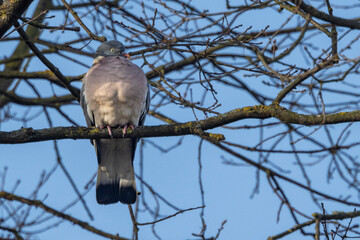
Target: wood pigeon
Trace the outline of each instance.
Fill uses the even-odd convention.
[[[83,109],[87,125],[99,127],[100,129],[107,128],[110,135],[112,137],[111,128],[122,128],[125,135],[128,127],[133,129],[144,124],[145,118],[149,108],[149,86],[143,70],[128,59],[130,56],[125,51],[123,44],[117,41],[108,41],[101,44],[97,49],[93,65],[86,74],[83,79],[80,104]],[[125,204],[133,204],[136,200],[136,186],[133,166],[133,162],[136,146],[139,139],[131,138],[124,139],[103,139],[91,140],[96,152],[98,161],[98,172],[96,190],[96,199],[99,204],[108,204],[115,203],[119,201]]]

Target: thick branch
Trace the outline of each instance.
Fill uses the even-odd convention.
[[[12,26],[17,19],[25,12],[28,7],[33,1],[34,0],[20,0],[14,1],[6,0],[1,4],[0,9],[0,37],[2,37]]]
[[[271,105],[267,106],[262,105],[245,107],[199,121],[194,121],[178,124],[174,124],[155,126],[138,127],[133,131],[127,133],[124,137],[156,137],[175,136],[197,134],[202,131],[211,129],[244,119],[250,118],[263,119],[274,117],[284,122],[308,126],[326,124],[333,124],[349,122],[360,121],[360,111],[344,112],[326,115],[325,122],[323,115],[311,115],[297,114],[277,105]],[[31,128],[24,128],[10,132],[0,132],[0,143],[10,144],[21,143],[44,141],[56,139],[74,139],[109,138],[107,130],[101,130],[96,128],[76,127],[57,127],[53,128],[35,130]],[[208,136],[217,140],[223,140],[224,136],[217,134],[206,133]],[[121,129],[114,129],[113,134],[115,138],[123,138]]]
[[[54,73],[49,70],[44,70],[46,71],[30,72],[10,71],[1,71],[0,74],[0,78],[9,79],[19,78],[26,79],[43,79],[50,80],[51,82],[56,84],[60,86],[63,86],[61,82],[54,74]],[[75,81],[77,80],[81,80],[84,75],[82,74],[83,75],[75,76],[66,76],[65,79],[69,82]]]
[[[28,54],[29,50],[27,45],[22,41],[19,41],[19,43],[15,50],[11,56],[11,58],[17,58],[25,54]],[[21,58],[16,61],[10,62],[5,65],[5,67],[4,71],[19,71],[25,59]],[[39,15],[41,11],[42,11],[51,5],[52,2],[47,0],[40,0],[38,3],[36,8],[33,14],[33,17]],[[36,28],[31,26],[27,26],[26,33],[32,41],[38,38],[40,33],[39,29]],[[13,79],[8,79],[0,78],[0,90],[5,91],[9,88],[13,81]],[[0,96],[0,108],[6,104],[8,103],[9,99],[3,96]],[[44,18],[39,19],[43,21]],[[42,23],[40,22],[38,21],[38,23]]]
[[[320,11],[313,7],[304,3],[304,1],[300,1],[299,5],[301,9],[312,16],[313,16],[320,19],[334,24],[338,26],[349,27],[347,28],[356,29],[360,29],[360,22],[332,16],[321,11]],[[295,4],[299,1],[294,0],[290,0]]]
[[[73,96],[72,95],[56,96],[44,98],[28,98],[17,95],[15,93],[11,92],[4,92],[0,90],[0,94],[2,94],[7,97],[6,101],[7,100],[18,104],[30,106],[45,106],[49,107],[58,108],[65,104],[69,104],[75,100]]]

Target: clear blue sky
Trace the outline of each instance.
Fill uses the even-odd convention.
[[[260,191],[251,198],[252,192],[256,184],[256,169],[248,166],[231,166],[224,163],[224,159],[242,163],[208,143],[203,141],[201,153],[203,168],[203,179],[205,195],[205,218],[207,226],[207,237],[215,236],[223,221],[227,221],[219,239],[264,239],[292,227],[294,223],[285,206],[280,215],[280,222],[276,222],[280,202],[268,185],[265,174],[260,174]],[[198,179],[198,153],[200,138],[192,136],[187,136],[182,139],[181,145],[165,154],[152,146],[146,138],[143,150],[144,178],[155,190],[180,209],[184,209],[201,206]],[[0,145],[0,173],[7,167],[5,190],[11,191],[19,178],[21,182],[14,193],[26,197],[36,188],[42,171],[48,172],[57,162],[52,141],[17,145]],[[80,202],[65,212],[103,230],[126,237],[131,237],[132,225],[127,206],[120,204],[103,206],[96,203],[94,187],[84,198],[96,220],[90,221]],[[97,170],[97,163],[94,149],[88,140],[58,140],[62,161],[73,178],[81,192]],[[156,233],[163,239],[196,239],[190,234],[200,232],[202,226],[199,209],[181,214],[169,220],[155,224]],[[37,197],[50,207],[61,209],[77,197],[64,174],[59,168],[42,188]],[[269,30],[278,29],[290,15],[285,9],[281,14],[274,10],[248,12],[244,14],[236,20],[245,29],[252,25],[251,31],[257,31],[269,25]],[[214,85],[219,93],[217,97],[222,106],[216,110],[223,112],[233,109],[258,104],[248,94],[224,85]],[[98,236],[83,230],[77,226],[64,222],[58,227],[40,234],[39,239],[103,239]],[[313,178],[313,187],[329,194],[347,194],[346,185],[340,182],[329,185],[326,181],[326,162],[308,170]],[[280,181],[283,187],[291,198],[293,205],[310,215],[320,210],[311,202],[310,195],[298,188]],[[228,140],[242,144],[253,145],[259,141],[259,132],[247,130],[230,131],[223,129],[215,129],[211,132],[224,133]],[[181,122],[196,120],[190,109],[172,104],[162,108],[161,112]],[[22,127],[31,127],[37,129],[49,127],[43,113],[25,126],[20,122],[10,121],[1,123],[0,131],[16,130]],[[87,68],[65,61],[54,55],[47,55],[64,74],[70,76],[86,73]],[[289,159],[287,155],[273,155],[276,159],[277,164],[283,168],[293,170],[289,176],[303,182],[302,176],[294,162],[294,158]],[[246,78],[246,82],[252,88],[265,93],[270,97],[276,97],[277,90],[261,83],[262,79]],[[192,3],[200,9],[207,9],[212,13],[226,8],[217,1],[200,0]],[[68,115],[80,125],[86,125],[80,106],[76,104],[65,108]],[[177,144],[181,137],[149,138],[153,142],[166,148]],[[52,39],[60,37],[60,43],[76,38],[74,34],[49,33],[45,31],[41,38]],[[151,226],[140,226],[139,239],[155,239]],[[50,110],[54,126],[71,126],[56,111]],[[41,80],[33,80],[42,92],[43,96],[51,96],[49,84]],[[352,207],[345,207],[332,203],[326,203],[327,211],[353,211]],[[30,63],[29,71],[47,70],[45,66],[34,58]],[[14,43],[1,42],[2,54],[8,56],[13,50]],[[234,126],[267,123],[274,120],[263,121],[250,119],[233,124]],[[350,18],[359,16],[356,9],[347,9],[337,15]],[[24,113],[25,108],[12,104],[9,110],[19,118]],[[63,22],[61,14],[49,12],[56,17],[46,20],[53,26]],[[294,55],[286,60],[300,66],[307,66],[302,58]],[[24,83],[17,92],[23,96],[35,96]],[[160,212],[162,217],[175,213],[175,210],[161,204]],[[140,154],[140,142],[135,160],[135,171],[139,174]],[[145,125],[157,125],[163,123],[149,115]],[[321,40],[328,44],[329,39],[320,35],[314,39],[314,45],[321,45]],[[145,191],[146,202],[154,207],[156,204],[149,192]],[[138,222],[145,222],[153,220],[149,215],[140,213]],[[257,153],[241,152],[255,161],[261,157]],[[339,134],[346,125],[330,128],[334,135]],[[327,95],[325,100],[330,103],[338,100],[335,95]],[[79,60],[90,66],[92,62],[92,58],[82,57]],[[36,114],[42,108],[32,107],[29,115]],[[358,57],[358,50],[346,54],[350,57]],[[30,218],[37,218],[38,211],[32,210]],[[300,234],[294,234],[291,239],[304,239]],[[99,43],[94,41],[89,45],[95,50]],[[271,129],[264,133],[266,138],[273,133]],[[40,229],[49,226],[48,222],[34,229]],[[141,10],[134,8],[133,13],[141,15]],[[0,207],[0,218],[7,213]],[[299,143],[299,148],[308,148],[306,144]],[[134,60],[137,65],[142,66],[142,60]],[[54,218],[49,222],[56,223],[60,219]],[[321,136],[324,132],[320,131],[313,136]],[[236,51],[247,52],[239,46]],[[202,114],[198,112],[198,118],[204,118]],[[58,94],[63,93],[61,89],[56,89]],[[212,103],[209,97],[205,103]],[[155,98],[152,103],[160,101]],[[292,27],[295,21],[287,26]],[[194,92],[202,90],[194,88]],[[171,77],[177,77],[177,72]],[[239,73],[242,78],[245,73]],[[299,217],[301,222],[306,220]],[[359,33],[355,31],[353,36]]]

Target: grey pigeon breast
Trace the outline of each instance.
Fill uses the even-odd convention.
[[[96,57],[94,64],[84,77],[81,92],[81,105],[83,109],[87,125],[102,128],[106,127],[112,137],[111,127],[122,127],[124,133],[128,127],[134,128],[144,123],[146,114],[149,107],[149,89],[144,72],[137,66],[123,56],[126,56],[123,45],[117,41],[109,41],[103,43],[97,50]],[[123,139],[97,139],[92,141],[94,145],[98,161],[98,171],[96,189],[96,199],[99,204],[112,204],[120,201],[125,204],[131,204],[135,203],[137,197],[136,190],[136,185],[133,164],[136,146],[138,139],[134,138],[129,138]]]
[[[137,66],[128,60],[122,57],[104,57],[88,71],[85,77],[85,85],[84,89],[85,93],[85,97],[89,105],[90,111],[94,114],[95,120],[95,125],[98,127],[109,125],[113,127],[120,125],[122,126],[128,123],[138,127],[140,117],[145,105],[148,88],[146,79],[142,70]]]

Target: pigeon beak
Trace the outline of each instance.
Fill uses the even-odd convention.
[[[122,53],[122,54],[125,58],[130,59],[132,57],[127,53]]]

